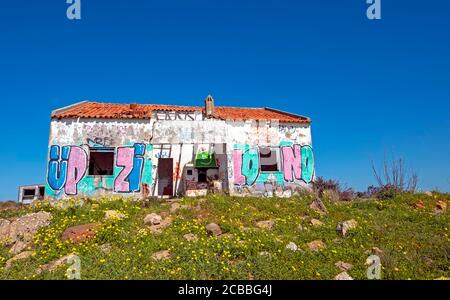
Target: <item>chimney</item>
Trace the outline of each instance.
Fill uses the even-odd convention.
[[[208,95],[206,99],[205,100],[205,113],[207,117],[212,116],[214,113],[214,101],[211,95]]]

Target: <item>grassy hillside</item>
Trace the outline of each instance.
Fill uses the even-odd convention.
[[[310,195],[288,199],[235,198],[226,196],[212,196],[201,199],[179,199],[181,207],[177,210],[167,202],[154,200],[145,206],[142,202],[108,198],[84,200],[84,205],[62,209],[43,204],[32,207],[0,211],[0,218],[12,219],[30,212],[44,210],[50,212],[53,217],[51,225],[41,229],[34,239],[33,253],[31,257],[16,261],[11,268],[6,268],[6,262],[12,256],[6,247],[0,245],[0,279],[64,279],[67,266],[63,266],[51,272],[36,273],[38,267],[68,254],[75,253],[81,258],[81,279],[332,279],[342,271],[334,264],[341,261],[354,265],[348,272],[354,279],[365,279],[367,270],[366,260],[375,246],[381,250],[382,279],[432,279],[450,276],[450,245],[449,232],[450,220],[448,210],[440,213],[433,211],[438,200],[448,203],[450,196],[441,194],[421,195],[402,194],[391,200],[361,200],[334,203],[324,200],[329,213],[323,216],[308,207],[313,199]],[[80,244],[60,241],[61,234],[68,226],[99,222],[100,229],[94,238]],[[171,225],[154,234],[143,220],[152,211],[172,220]],[[336,226],[340,221],[355,219],[359,225],[343,237],[336,232]],[[208,235],[204,226],[212,222],[217,223],[224,233],[218,237]],[[105,220],[106,210],[115,210],[125,215],[124,219]],[[326,247],[319,251],[311,251],[306,243],[320,239]],[[167,259],[157,261],[151,255],[162,250],[168,250],[171,256]],[[274,225],[272,229],[258,229],[256,222],[273,219]],[[188,241],[183,236],[190,233],[197,235],[198,241]],[[298,246],[297,252],[285,248],[291,241]],[[312,219],[320,220],[324,224],[315,226],[310,223]]]

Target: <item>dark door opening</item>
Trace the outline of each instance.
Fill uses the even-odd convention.
[[[173,159],[171,158],[159,158],[158,161],[158,195],[161,196],[173,196]]]

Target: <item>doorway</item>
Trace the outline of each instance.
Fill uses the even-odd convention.
[[[159,158],[158,161],[158,195],[161,196],[173,196],[173,159],[171,158]]]

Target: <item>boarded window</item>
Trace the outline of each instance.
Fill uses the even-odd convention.
[[[260,152],[259,150],[260,158],[260,164],[261,172],[272,172],[279,171],[277,156],[277,152],[276,149],[273,149],[269,147],[260,147]]]
[[[101,175],[108,176],[113,175],[114,163],[114,150],[91,150],[89,160],[89,175]]]

